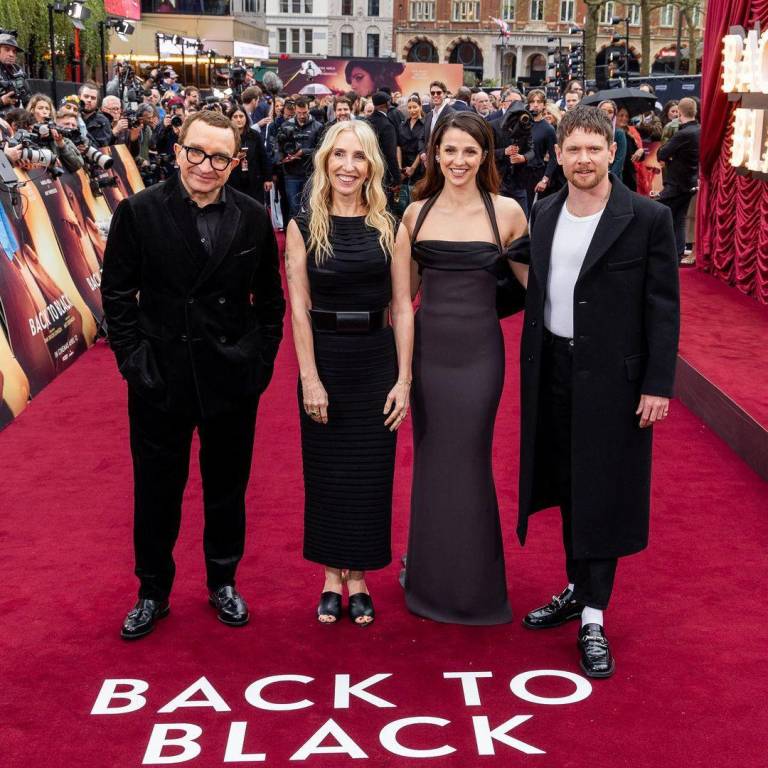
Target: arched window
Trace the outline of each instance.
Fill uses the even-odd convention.
[[[436,47],[429,40],[423,40],[415,43],[408,52],[407,59],[408,62],[439,63],[438,55]]]
[[[454,49],[450,52],[449,62],[462,64],[464,68],[465,72],[472,72],[478,81],[483,79],[483,60],[482,53],[476,44],[470,41],[463,41],[458,43]]]

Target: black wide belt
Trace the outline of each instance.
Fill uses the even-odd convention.
[[[386,328],[389,324],[389,312],[388,307],[373,311],[346,311],[336,312],[313,309],[309,310],[312,326],[315,330],[340,333],[365,333]]]

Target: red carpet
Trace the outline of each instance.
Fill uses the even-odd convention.
[[[0,437],[3,572],[2,614],[3,722],[0,751],[4,765],[28,768],[125,768],[142,765],[155,723],[198,725],[200,754],[188,765],[258,764],[255,757],[238,759],[234,741],[224,762],[230,724],[247,723],[243,752],[266,753],[265,766],[311,765],[336,768],[352,763],[350,753],[291,758],[331,718],[374,766],[412,766],[421,762],[382,746],[379,731],[402,718],[431,717],[441,721],[403,728],[398,740],[409,749],[444,749],[429,764],[454,768],[533,765],[554,768],[590,764],[644,768],[671,766],[753,766],[764,763],[767,626],[763,609],[768,522],[766,485],[678,404],[657,434],[652,545],[646,553],[621,562],[608,628],[619,666],[614,679],[594,682],[590,696],[576,703],[555,705],[524,701],[510,691],[510,679],[534,669],[578,672],[574,624],[544,634],[525,631],[516,621],[564,585],[556,512],[541,513],[533,522],[529,546],[522,551],[513,538],[517,450],[517,318],[507,326],[508,377],[496,435],[496,473],[507,545],[509,585],[516,623],[491,629],[438,625],[411,616],[404,607],[395,564],[369,577],[379,615],[372,628],[318,626],[312,615],[321,585],[317,568],[301,560],[302,494],[295,394],[296,373],[290,339],[283,343],[275,378],[260,407],[249,507],[249,541],[238,584],[252,606],[252,623],[235,631],[220,624],[206,603],[201,552],[200,484],[196,468],[189,486],[182,534],[177,546],[178,575],[170,614],[152,635],[131,645],[118,639],[118,628],[135,595],[131,548],[131,490],[125,391],[108,348],[100,344],[44,391]],[[146,706],[128,714],[91,715],[104,679],[146,680]],[[290,711],[265,711],[245,701],[247,686],[265,676],[289,674],[315,678],[309,684],[285,683],[265,689],[264,698],[276,702],[312,701],[313,706]],[[400,441],[394,525],[395,552],[403,552],[407,526],[410,442],[405,432]],[[157,712],[204,675],[220,696],[219,709],[182,707],[173,712]],[[379,673],[391,675],[368,690],[396,706],[383,708],[353,695],[346,709],[342,690],[335,702],[334,675],[350,675],[354,684]],[[480,706],[465,706],[459,680],[443,679],[443,672],[492,672],[479,682]],[[569,696],[575,684],[550,677],[531,681],[529,691],[543,697]],[[483,727],[495,728],[518,716],[518,723],[488,756]],[[526,744],[546,753],[525,755]],[[178,754],[181,748],[167,747],[162,756]]]
[[[768,429],[768,307],[734,289],[715,277],[695,269],[681,270],[681,307],[682,315],[680,353],[682,357],[761,425]]]

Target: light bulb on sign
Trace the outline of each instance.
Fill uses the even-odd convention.
[[[734,92],[738,86],[740,64],[744,46],[744,39],[739,35],[726,35],[723,39],[723,81],[722,90],[727,93]]]

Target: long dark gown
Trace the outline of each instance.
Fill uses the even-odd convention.
[[[500,254],[500,246],[484,241],[454,242],[416,239],[427,208],[425,204],[412,235],[412,254],[422,273],[422,297],[415,321],[412,402],[414,461],[410,527],[405,582],[407,607],[414,613],[437,621],[476,625],[503,624],[513,618],[507,597],[504,555],[496,494],[492,470],[492,445],[494,425],[504,381],[504,342],[496,312],[496,278],[492,269]]]
[[[392,327],[361,334],[313,331],[316,367],[329,398],[328,425],[315,422],[304,412],[301,385],[298,392],[305,492],[304,558],[330,567],[357,570],[371,570],[386,567],[391,561],[391,513],[396,437],[384,424],[383,410],[387,396],[397,380],[397,361]],[[387,307],[391,300],[390,260],[379,245],[377,231],[366,227],[364,217],[331,217],[330,239],[333,255],[318,267],[313,253],[306,254],[312,308],[329,311],[374,311]],[[295,218],[306,245],[309,239],[307,215]]]

